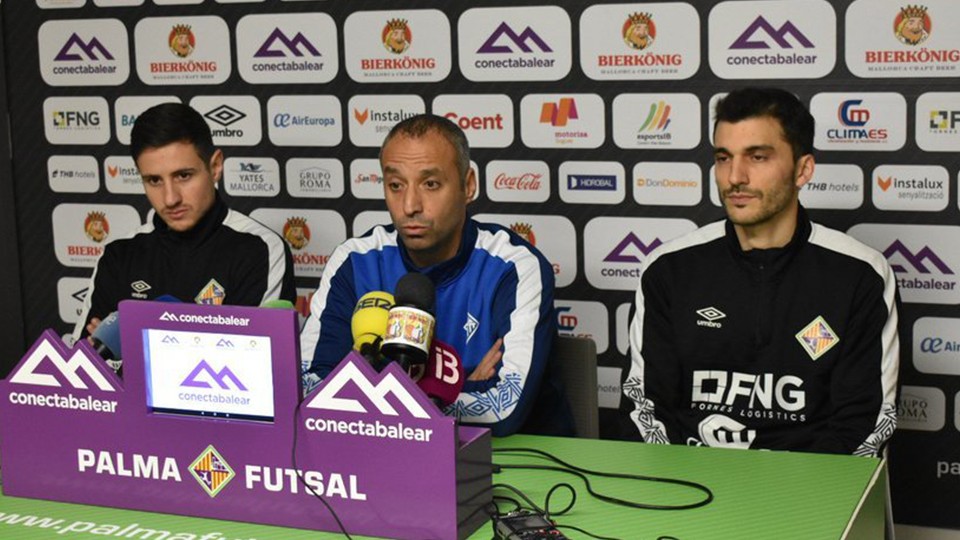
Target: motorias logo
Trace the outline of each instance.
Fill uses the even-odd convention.
[[[237,60],[239,73],[246,82],[254,84],[306,83],[327,83],[335,77],[339,69],[336,24],[330,16],[324,13],[246,15],[237,24]]]
[[[587,223],[583,233],[585,268],[585,273],[589,283],[598,289],[635,291],[643,262],[648,255],[661,244],[696,229],[696,224],[686,219],[672,219],[599,217]]]
[[[352,354],[329,376],[324,380],[306,405],[307,409],[327,411],[326,417],[307,418],[304,422],[305,428],[312,432],[415,442],[430,443],[434,429],[415,427],[440,414],[436,409],[432,414],[425,408],[427,397],[412,388],[416,386],[397,364],[393,363],[378,375],[362,358]]]
[[[84,343],[68,349],[52,330],[47,330],[39,338],[7,381],[8,401],[15,405],[107,413],[115,413],[118,401],[104,398],[102,393],[112,393],[118,390],[115,379],[108,376],[101,359]],[[48,391],[39,388],[27,389],[18,387],[19,384],[52,389]]]
[[[860,224],[849,229],[848,234],[881,252],[887,259],[895,275],[900,295],[904,302],[938,304],[960,304],[960,277],[955,273],[960,266],[960,253],[957,248],[960,244],[960,226],[931,226],[896,224]]]
[[[48,21],[41,25],[38,34],[38,44],[41,76],[49,86],[113,86],[122,84],[128,79],[130,70],[128,36],[125,26],[118,19],[94,19],[90,20]]]
[[[570,17],[565,10],[557,6],[539,6],[535,7],[493,8],[476,8],[465,11],[458,21],[459,51],[459,64],[465,77],[473,81],[552,81],[561,79],[569,73],[572,61]]]
[[[573,94],[569,95],[549,94],[528,94],[522,98],[520,107],[521,115],[521,138],[526,146],[532,148],[596,148],[602,145],[605,138],[605,107],[602,98],[595,94]]]
[[[826,0],[814,0],[798,3],[787,0],[722,1],[712,9],[709,16],[709,60],[711,68],[719,77],[727,79],[777,79],[820,78],[831,72],[836,62],[836,12]]]

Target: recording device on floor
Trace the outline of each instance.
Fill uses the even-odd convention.
[[[493,517],[494,540],[568,540],[543,513],[527,510],[518,510],[509,513]]]

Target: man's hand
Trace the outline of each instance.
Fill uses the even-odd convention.
[[[88,335],[87,339],[92,345],[92,336],[95,331],[99,326],[101,322],[101,319],[94,317],[90,319],[90,320],[86,326],[86,331],[87,329]]]
[[[471,381],[481,381],[488,380],[496,374],[496,365],[500,362],[503,353],[500,349],[503,341],[502,338],[498,338],[489,351],[484,356],[480,363],[467,379]]]

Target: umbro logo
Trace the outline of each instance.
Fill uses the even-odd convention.
[[[132,297],[142,299],[146,299],[149,297],[144,293],[152,288],[149,284],[142,280],[138,280],[130,284],[132,291],[131,295]]]
[[[722,324],[717,321],[726,317],[726,314],[716,308],[711,306],[697,310],[696,313],[702,318],[698,320],[696,325],[714,328],[721,328]]]

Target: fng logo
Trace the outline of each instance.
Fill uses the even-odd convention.
[[[45,359],[65,378],[69,385],[76,389],[88,389],[88,384],[77,374],[82,371],[100,390],[112,392],[117,390],[93,364],[93,362],[81,348],[76,348],[69,359],[65,359],[47,337],[39,344],[25,361],[20,369],[9,379],[11,383],[26,384],[54,387],[63,387],[54,375],[38,371]]]
[[[402,385],[392,373],[388,373],[380,382],[375,385],[351,362],[347,362],[339,372],[327,380],[326,384],[306,406],[309,408],[348,412],[365,413],[370,412],[356,399],[340,397],[336,396],[349,384],[355,385],[361,392],[381,414],[389,416],[399,416],[399,413],[385,397],[392,395],[413,417],[425,419],[430,417],[424,409]]]

